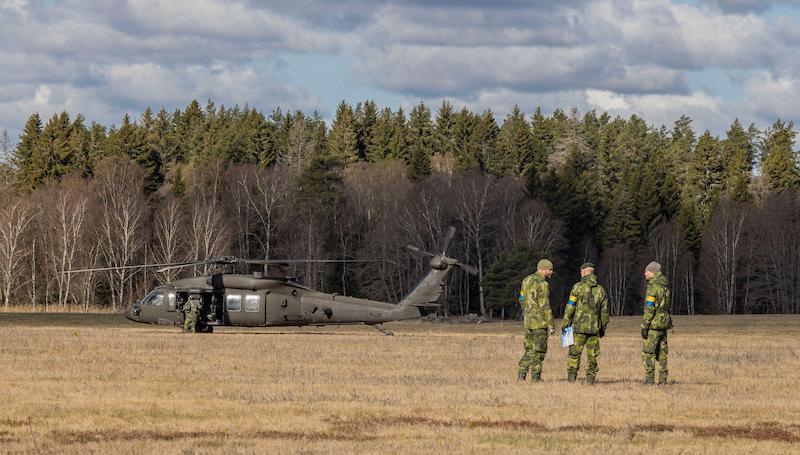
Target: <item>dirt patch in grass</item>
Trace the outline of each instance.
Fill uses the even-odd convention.
[[[627,433],[631,436],[644,432],[659,433],[686,432],[696,437],[709,438],[736,438],[763,441],[800,442],[800,436],[792,431],[797,429],[795,425],[782,426],[773,422],[760,422],[752,425],[678,426],[666,424],[645,424],[628,427],[616,427],[604,425],[578,425],[548,426],[538,422],[519,420],[459,419],[438,419],[419,416],[382,416],[373,418],[351,420],[334,419],[329,421],[335,429],[341,430],[379,426],[418,426],[452,428],[481,428],[505,430],[521,430],[544,433],[578,432],[606,434],[610,435]]]
[[[16,428],[25,426],[29,423],[25,420],[17,420],[6,418],[2,419],[0,419],[0,427]]]
[[[239,439],[284,440],[313,441],[324,441],[328,440],[343,441],[365,441],[374,439],[374,437],[358,434],[319,432],[265,430],[232,433],[222,432],[218,433],[195,431],[178,431],[128,430],[97,430],[93,431],[54,431],[51,436],[58,442],[65,445],[97,443],[115,441],[170,441],[188,439],[199,439],[214,440],[234,438]]]

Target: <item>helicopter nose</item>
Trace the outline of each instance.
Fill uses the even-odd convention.
[[[137,305],[131,305],[127,307],[123,315],[128,319],[134,321],[138,321],[138,318],[140,314],[140,311]]]

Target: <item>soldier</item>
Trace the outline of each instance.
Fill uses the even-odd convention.
[[[525,330],[523,355],[519,362],[518,381],[524,381],[529,369],[531,370],[531,380],[537,382],[541,380],[542,365],[547,351],[548,333],[554,333],[554,322],[549,300],[549,288],[547,280],[553,273],[553,265],[550,260],[542,259],[537,263],[537,272],[523,279],[519,296],[519,301],[523,311]]]
[[[587,349],[587,360],[586,379],[588,384],[593,384],[598,371],[597,360],[600,349],[599,338],[603,337],[609,321],[608,301],[606,291],[597,281],[596,275],[594,275],[594,264],[587,262],[580,267],[581,280],[572,287],[562,324],[562,332],[569,326],[573,326],[574,344],[569,349],[567,362],[568,368],[567,381],[575,382],[579,368],[581,355],[585,345]]]
[[[644,341],[642,355],[646,373],[645,378],[645,384],[653,385],[655,373],[655,359],[658,359],[660,370],[658,384],[666,384],[668,375],[667,362],[668,349],[667,336],[667,330],[673,327],[670,311],[670,292],[667,286],[667,280],[661,273],[661,265],[656,262],[651,262],[646,266],[644,274],[647,284],[646,296],[643,315],[643,321],[641,327],[641,335]]]
[[[189,333],[194,333],[196,330],[196,326],[199,315],[202,309],[202,302],[199,295],[192,294],[184,305],[184,332]]]

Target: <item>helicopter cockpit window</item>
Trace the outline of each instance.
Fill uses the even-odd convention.
[[[226,304],[228,311],[241,311],[241,303],[242,299],[241,295],[228,295],[227,297]]]
[[[261,309],[259,308],[260,302],[260,296],[256,294],[252,294],[250,295],[246,295],[245,297],[244,312],[257,312]]]
[[[150,293],[142,302],[142,304],[147,305],[161,306],[164,302],[164,293],[160,290],[155,290]]]

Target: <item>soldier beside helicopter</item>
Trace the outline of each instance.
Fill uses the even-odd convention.
[[[199,295],[195,294],[190,294],[187,301],[183,304],[184,324],[183,333],[192,333],[196,332],[197,323],[202,309],[202,301]]]

